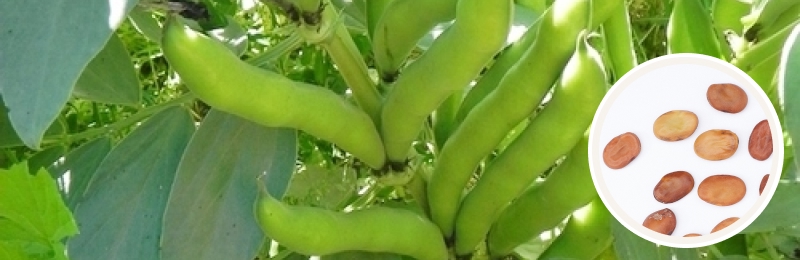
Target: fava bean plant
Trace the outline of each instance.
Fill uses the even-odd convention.
[[[0,93],[3,102],[0,126],[0,259],[402,259],[795,259],[800,256],[800,193],[791,139],[800,131],[797,90],[790,69],[800,62],[800,53],[792,55],[800,13],[800,0],[466,0],[141,0],[121,2],[125,20],[94,19],[100,26],[86,39],[92,44],[62,43],[81,51],[62,50],[60,56],[52,56],[58,41],[30,43],[31,37],[17,36],[18,29],[45,25],[25,22],[24,12],[0,20],[0,50]],[[750,75],[767,94],[782,120],[786,143],[783,180],[765,213],[742,233],[712,246],[689,249],[659,246],[636,236],[614,219],[595,190],[589,168],[588,133],[596,111],[611,85],[647,59],[673,53],[699,53],[729,62]],[[35,69],[6,70],[32,56],[47,56],[36,64],[52,63],[63,73],[36,82],[35,75],[15,77]],[[0,13],[31,8],[19,0],[0,4]],[[11,189],[22,184],[41,188],[49,199],[31,199],[39,188]],[[121,79],[133,70],[131,82]]]

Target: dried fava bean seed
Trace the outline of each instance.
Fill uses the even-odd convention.
[[[656,200],[662,203],[672,203],[679,200],[691,192],[694,186],[694,180],[691,174],[685,171],[676,171],[664,175],[655,187],[653,193]]]
[[[738,177],[730,175],[714,175],[703,180],[698,187],[698,195],[702,200],[714,205],[721,206],[727,206],[735,204],[742,200],[746,192],[746,187],[744,182]]]
[[[671,235],[674,230],[676,226],[676,218],[673,212],[670,209],[666,208],[661,210],[660,210],[653,213],[648,216],[643,223],[643,226],[656,232],[661,233],[667,235]]]
[[[735,222],[739,220],[739,218],[737,217],[730,217],[732,218],[728,218],[722,221],[713,228],[711,232],[712,233],[716,232],[725,228],[729,226]]]
[[[748,97],[742,88],[734,84],[712,84],[707,91],[707,98],[710,105],[717,110],[728,113],[737,113],[742,111],[746,106],[748,102]]]
[[[690,233],[683,236],[686,237],[698,237],[702,235],[700,234],[694,233]]]
[[[638,136],[631,132],[627,132],[612,139],[605,147],[603,153],[603,160],[608,167],[612,169],[619,169],[626,166],[639,155],[641,148],[641,144],[638,138]]]
[[[762,176],[762,179],[760,183],[759,190],[759,194],[763,194],[762,193],[769,178],[769,174]]]
[[[653,132],[658,139],[665,141],[677,141],[685,139],[692,135],[696,129],[698,124],[698,117],[693,112],[684,110],[674,110],[663,114],[657,118],[653,126]]]
[[[769,124],[767,120],[762,120],[755,126],[750,136],[748,147],[750,155],[755,159],[761,161],[768,159],[771,155],[773,151],[773,146],[771,133]]]
[[[728,130],[723,130],[716,129],[712,130],[709,130],[703,133],[695,139],[694,147],[695,153],[700,157],[707,160],[715,161],[727,159],[735,153],[738,147],[738,138],[736,134]]]

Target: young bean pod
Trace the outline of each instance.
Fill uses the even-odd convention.
[[[403,73],[394,84],[384,103],[381,128],[388,159],[392,162],[405,162],[412,143],[417,137],[427,117],[451,94],[466,87],[480,72],[483,68],[503,46],[511,26],[513,11],[513,0],[462,0],[458,3],[455,23],[436,39],[432,46],[418,59],[404,69]]]
[[[692,0],[676,0],[674,4],[667,28],[667,45],[669,53],[697,53],[719,58],[725,57],[721,52],[719,40],[715,33],[712,20],[708,11],[703,5],[702,1]]]
[[[286,205],[272,197],[263,189],[256,205],[257,220],[261,228],[267,236],[293,251],[308,255],[327,255],[345,251],[385,252],[406,255],[422,260],[438,260],[447,259],[448,255],[446,246],[437,227],[425,218],[409,210],[376,206],[367,209],[346,213],[336,212],[324,209],[305,206],[292,206]]]
[[[543,260],[550,259],[594,259],[612,244],[613,239],[610,226],[612,217],[610,213],[598,196],[589,205],[575,212],[570,219],[563,231],[543,253],[538,258]]]
[[[458,0],[393,0],[386,7],[373,31],[372,43],[375,62],[381,77],[386,81],[392,81],[407,58],[422,37],[438,24],[451,20],[456,16],[456,8]]]
[[[570,152],[564,161],[552,171],[544,182],[540,185],[529,188],[503,211],[498,219],[493,225],[488,236],[488,249],[493,256],[500,257],[510,253],[516,247],[542,232],[554,228],[565,218],[574,211],[590,202],[597,194],[589,171],[588,154],[588,136],[585,136]]]
[[[589,23],[590,9],[590,0],[559,0],[554,3],[541,19],[538,34],[548,37],[537,37],[533,44],[503,78],[496,89],[484,99],[470,112],[445,144],[439,156],[428,190],[432,218],[448,237],[452,235],[455,218],[464,187],[483,158],[491,153],[511,130],[534,112],[542,99],[555,82],[574,50],[577,35],[588,23],[592,29],[605,21],[613,8],[622,3],[622,0],[591,1],[591,19]]]
[[[485,73],[481,75],[476,84],[472,87],[464,98],[457,114],[457,122],[463,121],[466,116],[474,107],[494,90],[505,75],[521,58],[526,51],[532,46],[537,35],[541,17],[532,23],[521,38],[502,51]]]
[[[358,108],[333,92],[327,89],[291,80],[276,73],[253,66],[241,60],[222,44],[186,26],[180,17],[169,17],[164,29],[162,44],[164,55],[172,68],[176,70],[187,87],[201,100],[218,109],[269,127],[285,127],[299,129],[324,140],[330,141],[361,160],[371,167],[378,169],[384,166],[385,154],[379,134],[370,117]]]
[[[524,189],[559,158],[569,152],[581,138],[589,125],[607,89],[607,80],[602,61],[598,53],[589,44],[585,30],[578,38],[575,53],[564,68],[563,72],[550,101],[529,124],[526,128],[497,158],[491,162],[475,186],[465,198],[457,216],[455,228],[456,253],[461,255],[471,252],[485,237],[505,206],[520,195]]]

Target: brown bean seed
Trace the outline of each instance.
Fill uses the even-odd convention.
[[[773,151],[773,146],[772,137],[769,124],[767,120],[762,120],[755,126],[750,136],[748,147],[750,155],[755,159],[760,161],[764,161],[770,157]]]
[[[695,153],[700,157],[707,160],[715,161],[727,159],[735,153],[738,147],[738,138],[736,134],[728,130],[723,130],[716,129],[712,130],[709,130],[703,133],[695,139],[694,147]]]
[[[603,153],[603,160],[608,167],[612,169],[619,169],[626,166],[639,155],[641,148],[641,144],[638,138],[638,136],[631,132],[627,132],[612,139],[605,147]]]
[[[667,235],[671,235],[674,230],[676,226],[676,218],[673,212],[670,209],[666,208],[661,210],[660,210],[653,213],[648,216],[643,223],[643,226],[656,232],[661,233]]]
[[[707,98],[710,105],[717,110],[728,113],[737,113],[742,111],[746,106],[748,102],[748,97],[742,88],[734,84],[712,84],[707,91]]]
[[[735,222],[739,220],[739,218],[737,217],[730,217],[732,218],[728,218],[722,221],[713,228],[711,232],[712,233],[716,232],[725,228],[729,226]]]
[[[694,180],[691,174],[685,171],[676,171],[664,175],[655,187],[653,193],[656,200],[662,203],[672,203],[679,200],[691,192],[694,186]]]
[[[763,194],[762,193],[769,178],[769,174],[762,176],[762,179],[760,183],[759,190],[759,194]]]
[[[703,180],[698,187],[698,195],[702,200],[714,205],[721,206],[730,206],[742,200],[746,192],[746,187],[744,182],[738,177],[730,175],[714,175]]]
[[[702,235],[700,234],[694,233],[690,233],[683,236],[686,237],[698,237]]]
[[[692,135],[696,129],[698,124],[698,117],[693,112],[684,110],[674,110],[663,114],[657,118],[653,126],[653,132],[658,139],[665,141],[677,141],[685,139]]]

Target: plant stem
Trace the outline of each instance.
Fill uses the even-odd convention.
[[[305,25],[299,28],[301,34],[309,43],[318,44],[326,50],[333,60],[345,81],[350,88],[358,104],[373,120],[376,124],[380,122],[381,98],[375,84],[370,77],[367,68],[367,66],[341,18],[331,4],[328,4],[323,11],[321,23],[317,26],[309,25]]]
[[[161,104],[156,105],[139,110],[136,114],[103,127],[90,129],[83,132],[64,136],[62,138],[45,140],[43,143],[65,143],[67,144],[86,139],[91,139],[98,136],[106,134],[111,134],[141,121],[150,116],[170,107],[180,105],[194,100],[195,98],[193,94],[187,94]]]
[[[772,260],[773,259],[780,259],[780,256],[775,249],[775,247],[771,241],[766,233],[760,233],[761,238],[763,239],[766,246],[768,252]]]

